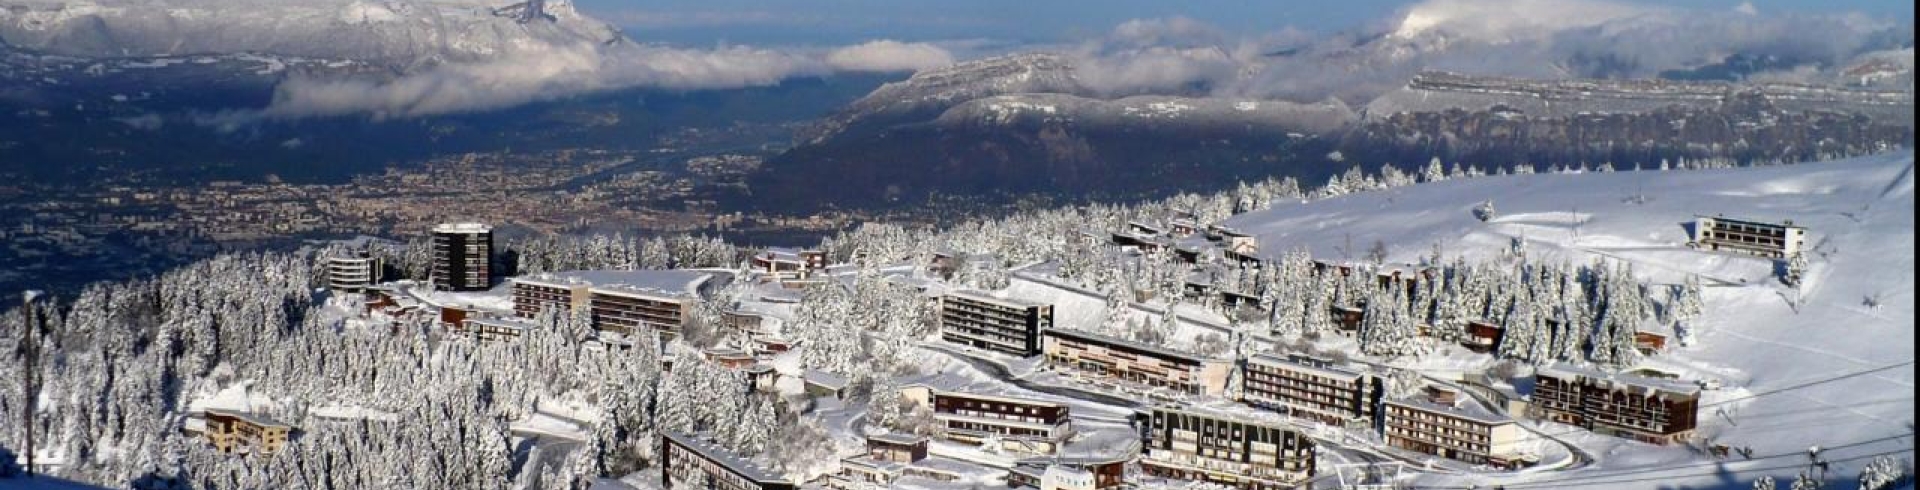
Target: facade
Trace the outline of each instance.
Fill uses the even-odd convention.
[[[1089,333],[1047,328],[1043,333],[1044,350],[1048,365],[1089,381],[1142,389],[1163,389],[1182,396],[1223,396],[1234,364],[1230,360],[1209,358],[1140,344]]]
[[[1804,227],[1794,226],[1791,221],[1774,223],[1717,217],[1698,216],[1695,220],[1691,245],[1697,248],[1716,251],[1729,251],[1771,258],[1787,258],[1801,253],[1805,246],[1807,231]]]
[[[1251,405],[1281,412],[1290,416],[1314,420],[1324,424],[1342,426],[1358,422],[1371,426],[1383,392],[1383,379],[1370,373],[1337,366],[1326,360],[1300,355],[1277,356],[1269,354],[1261,354],[1247,359],[1242,386],[1242,400]]]
[[[1470,403],[1462,404],[1458,399],[1459,394],[1447,390],[1430,387],[1424,397],[1388,400],[1384,404],[1382,433],[1387,443],[1392,446],[1474,464],[1509,465],[1518,458],[1516,446],[1523,438],[1523,433],[1512,418],[1482,410]]]
[[[516,340],[522,336],[526,330],[535,327],[531,323],[514,319],[488,318],[466,318],[461,324],[464,331],[478,341],[485,342],[495,342]]]
[[[1210,482],[1247,490],[1273,490],[1293,488],[1311,478],[1315,474],[1316,443],[1308,436],[1291,428],[1171,407],[1158,407],[1143,415],[1145,419],[1136,422],[1142,430],[1143,452],[1138,461],[1145,472],[1159,477]]]
[[[663,431],[661,435],[663,464],[661,464],[663,488],[675,488],[674,482],[689,480],[696,473],[704,474],[711,490],[797,490],[798,486],[729,452],[712,445],[699,436]]]
[[[786,280],[805,279],[826,268],[826,254],[822,251],[773,248],[751,256],[751,262],[755,271],[775,280]]]
[[[592,324],[598,330],[629,334],[648,328],[666,331],[678,331],[691,308],[690,297],[668,295],[618,287],[590,289],[589,307]]]
[[[943,296],[940,300],[941,335],[950,342],[1007,353],[1022,357],[1031,357],[1040,353],[1040,331],[1052,327],[1053,317],[1051,305],[1016,300],[996,298],[979,292],[957,291]]]
[[[1461,341],[1462,345],[1475,352],[1486,353],[1494,351],[1498,346],[1504,335],[1504,327],[1485,321],[1472,321],[1467,326],[1467,337]]]
[[[492,279],[491,260],[493,244],[492,227],[476,223],[440,224],[432,230],[434,258],[432,270],[433,283],[437,289],[452,291],[482,291],[490,288]]]
[[[826,482],[829,487],[842,490],[858,490],[878,487],[882,488],[889,487],[904,473],[905,465],[863,457],[842,458],[840,473],[832,476]]]
[[[1008,471],[1007,482],[1009,487],[1020,488],[1036,488],[1042,490],[1100,490],[1125,487],[1125,465],[1132,459],[1128,457],[1049,457],[1023,459],[1016,462]]]
[[[340,292],[363,293],[370,287],[379,283],[383,266],[382,260],[364,252],[343,256],[331,256],[326,259],[327,276],[329,289]]]
[[[1534,417],[1583,427],[1596,433],[1663,445],[1682,441],[1692,435],[1696,425],[1699,400],[1699,386],[1682,382],[1628,374],[1610,374],[1584,367],[1555,364],[1537,369],[1529,414]]]
[[[220,410],[208,410],[205,414],[205,434],[210,444],[223,453],[274,453],[284,448],[293,430],[291,425],[266,417],[244,412]]]
[[[867,437],[868,458],[878,461],[885,461],[897,463],[913,463],[926,458],[928,454],[928,438],[921,436],[916,436],[896,434],[881,434]]]
[[[959,442],[978,443],[992,436],[1000,438],[1006,449],[1031,452],[1052,453],[1071,435],[1070,408],[1064,404],[1016,398],[940,391],[920,384],[902,388],[902,396],[932,411],[939,423],[942,437]]]
[[[694,303],[706,287],[707,274],[683,271],[639,271],[635,272],[572,272],[543,274],[513,279],[511,289],[515,315],[525,319],[537,318],[544,311],[551,310],[567,314],[585,309],[593,328],[599,331],[625,335],[648,329],[671,333],[682,327]]]

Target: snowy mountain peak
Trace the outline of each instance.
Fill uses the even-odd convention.
[[[404,66],[426,63],[481,59],[508,53],[587,43],[604,44],[618,40],[621,34],[610,25],[578,14],[568,0],[390,0],[264,0],[247,2],[246,8],[236,8],[211,0],[42,0],[0,9],[0,43],[24,49],[69,56],[107,58],[246,53],[315,58],[346,59]]]

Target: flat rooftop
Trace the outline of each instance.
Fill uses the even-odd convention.
[[[713,278],[713,273],[687,270],[657,270],[623,271],[599,270],[595,271],[571,271],[544,273],[514,278],[513,281],[564,287],[583,285],[597,289],[653,295],[664,295],[679,298],[696,297],[704,284]]]

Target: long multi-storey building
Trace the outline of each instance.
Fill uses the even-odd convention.
[[[1007,449],[1044,453],[1055,452],[1071,433],[1070,408],[1065,404],[1018,398],[942,391],[923,385],[912,385],[901,389],[903,397],[930,410],[939,422],[942,437],[959,442],[977,443],[996,436]]]
[[[663,431],[661,435],[663,463],[661,467],[663,488],[677,488],[674,482],[691,480],[696,473],[704,475],[710,490],[797,490],[798,486],[790,481],[749,462],[738,456],[715,446],[699,436]]]
[[[1048,365],[1089,381],[1152,391],[1156,389],[1169,391],[1180,396],[1223,396],[1233,367],[1232,360],[1210,358],[1084,332],[1047,328],[1043,333],[1043,341]]]
[[[381,259],[363,251],[345,255],[328,256],[326,260],[328,287],[334,291],[358,293],[362,293],[379,282],[383,263]]]
[[[1275,490],[1295,487],[1315,475],[1316,443],[1308,435],[1283,426],[1171,407],[1158,407],[1145,414],[1136,423],[1142,431],[1143,452],[1138,460],[1144,472],[1160,477],[1211,482],[1247,490]]]
[[[1392,446],[1475,464],[1509,465],[1518,459],[1516,446],[1524,434],[1512,418],[1482,409],[1471,403],[1461,403],[1456,392],[1430,387],[1423,396],[1385,401],[1382,413],[1383,425],[1382,433],[1387,443]]]
[[[1799,254],[1804,247],[1807,234],[1805,227],[1794,226],[1791,221],[1775,223],[1719,217],[1697,216],[1694,224],[1692,245],[1698,248],[1718,251],[1723,250],[1773,258],[1785,258]]]
[[[435,288],[451,291],[480,291],[491,288],[492,271],[490,266],[493,243],[492,227],[477,223],[454,223],[436,226],[432,231],[434,258],[431,274]]]
[[[942,338],[951,342],[1003,352],[1023,357],[1030,357],[1040,353],[1040,331],[1052,327],[1052,305],[1018,300],[998,298],[980,292],[956,291],[943,296],[940,301]]]
[[[1241,397],[1248,404],[1281,412],[1294,417],[1309,419],[1335,426],[1359,423],[1372,425],[1383,390],[1382,378],[1371,373],[1342,367],[1327,360],[1295,354],[1282,357],[1269,354],[1261,354],[1249,358],[1245,364]]]
[[[1529,409],[1530,416],[1583,427],[1600,434],[1633,439],[1654,444],[1667,444],[1682,441],[1691,435],[1696,427],[1699,398],[1699,386],[1677,381],[1622,373],[1610,374],[1587,367],[1553,364],[1536,369],[1535,384]]]
[[[695,302],[711,287],[711,274],[687,271],[582,271],[541,274],[513,279],[511,292],[516,316],[534,319],[547,310],[569,315],[584,309],[596,331],[629,334],[646,328],[670,333],[679,331]]]

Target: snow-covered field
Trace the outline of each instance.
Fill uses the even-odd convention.
[[[1445,255],[1487,256],[1503,253],[1519,238],[1530,258],[1580,263],[1600,258],[1633,262],[1636,272],[1656,282],[1676,283],[1697,274],[1710,286],[1698,337],[1690,346],[1674,346],[1644,363],[1692,379],[1721,380],[1726,388],[1703,392],[1699,433],[1714,443],[1753,448],[1752,462],[1736,456],[1720,465],[1686,447],[1658,447],[1587,435],[1565,426],[1547,426],[1549,434],[1571,433],[1576,443],[1600,456],[1600,463],[1586,469],[1502,479],[1539,482],[1522,488],[1608,487],[1749,488],[1747,482],[1764,474],[1787,479],[1803,468],[1808,446],[1824,447],[1834,476],[1855,474],[1866,461],[1855,456],[1892,452],[1912,461],[1912,434],[1914,383],[1914,349],[1913,156],[1907,153],[1790,166],[1692,171],[1514,175],[1440,182],[1275,207],[1225,220],[1225,225],[1258,235],[1263,254],[1276,255],[1301,246],[1317,257],[1360,259],[1375,240],[1388,245],[1390,262],[1416,262],[1438,245]],[[1790,302],[1795,293],[1775,280],[1772,260],[1691,250],[1687,225],[1697,215],[1719,215],[1770,221],[1790,220],[1809,229],[1810,269],[1797,310]],[[1490,199],[1499,215],[1483,224],[1470,211]],[[1436,476],[1421,479],[1421,485],[1494,482]]]

